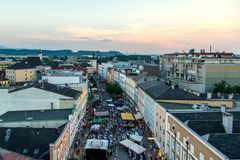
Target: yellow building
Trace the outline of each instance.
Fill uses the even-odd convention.
[[[9,80],[6,78],[0,76],[0,86],[4,86],[5,87],[9,86]]]
[[[35,68],[29,66],[25,63],[17,63],[15,64],[11,67],[7,69],[6,70],[6,78],[9,79],[10,83],[14,83],[12,84],[19,82],[24,82],[35,81],[36,79],[36,72]]]

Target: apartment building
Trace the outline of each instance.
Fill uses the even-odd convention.
[[[165,150],[167,155],[169,159],[184,160],[209,160],[238,159],[240,158],[240,154],[239,150],[240,146],[240,130],[239,126],[240,112],[228,112],[225,111],[221,112],[203,112],[191,113],[193,112],[185,113],[168,113],[167,119],[166,144]]]
[[[214,84],[219,82],[223,80],[227,81],[231,85],[235,85],[239,84],[240,74],[240,59],[234,57],[233,53],[206,53],[182,53],[166,54],[160,57],[160,71],[161,77],[167,79],[173,83],[177,84],[179,87],[184,88],[192,92],[203,93],[212,92],[214,88]]]

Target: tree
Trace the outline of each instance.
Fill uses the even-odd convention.
[[[219,93],[217,92],[224,93],[234,93],[235,92],[234,89],[235,91],[234,87],[233,87],[228,83],[226,81],[222,80],[223,81],[213,84],[215,85],[214,92],[215,93]]]
[[[115,94],[118,95],[122,93],[122,89],[121,88],[118,84],[112,83],[107,83],[106,86],[106,91],[111,94]]]

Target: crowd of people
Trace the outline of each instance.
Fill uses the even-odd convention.
[[[135,107],[131,107],[123,96],[117,99],[115,99],[104,90],[104,84],[99,84],[98,89],[99,87],[100,96],[99,100],[94,100],[90,106],[87,111],[82,121],[81,127],[76,137],[75,146],[76,154],[79,159],[84,159],[85,157],[84,146],[87,139],[92,139],[94,138],[99,139],[103,139],[108,140],[109,145],[107,153],[109,159],[122,159],[118,156],[124,156],[118,153],[121,149],[121,154],[123,153],[128,156],[128,159],[133,159],[140,160],[149,159],[149,154],[151,159],[152,154],[146,153],[148,151],[138,154],[127,148],[119,143],[121,141],[125,139],[130,138],[129,135],[136,134],[140,136],[144,137],[142,141],[137,143],[142,146],[151,150],[153,145],[147,140],[147,137],[149,132],[147,127],[143,124],[136,120],[127,123],[121,118],[121,114],[126,112],[134,114],[133,115],[137,113]],[[100,116],[96,116],[95,112],[107,112],[107,115]],[[97,118],[101,120],[96,122],[95,123],[94,119]],[[123,125],[128,123],[133,125]]]

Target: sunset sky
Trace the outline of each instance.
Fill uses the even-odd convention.
[[[103,51],[116,50],[126,53],[149,53],[160,54],[168,52],[180,51],[187,51],[193,47],[197,50],[204,49],[208,50],[210,45],[212,45],[213,50],[222,51],[224,50],[236,53],[240,53],[240,0],[0,0],[0,45],[16,48],[68,49],[77,50],[99,50]]]

